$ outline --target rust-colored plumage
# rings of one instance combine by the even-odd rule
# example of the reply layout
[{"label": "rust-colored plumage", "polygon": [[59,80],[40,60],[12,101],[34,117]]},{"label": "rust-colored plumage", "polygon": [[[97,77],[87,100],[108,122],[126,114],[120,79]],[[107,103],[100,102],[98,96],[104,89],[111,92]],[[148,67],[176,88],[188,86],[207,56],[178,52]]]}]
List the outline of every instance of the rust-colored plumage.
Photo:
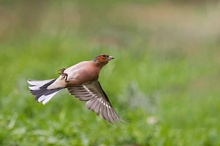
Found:
[{"label": "rust-colored plumage", "polygon": [[102,88],[100,82],[98,81],[100,70],[101,72],[102,67],[106,65],[110,60],[115,59],[111,56],[107,55],[100,55],[96,57],[91,61],[84,61],[70,67],[66,69],[61,69],[60,76],[56,79],[46,80],[40,81],[30,80],[27,82],[31,85],[29,87],[31,93],[35,96],[36,100],[45,104],[56,94],[63,89],[67,88],[70,94],[74,95],[77,98],[82,101],[86,101],[86,107],[102,117],[106,120],[111,123],[115,123],[121,119],[115,111],[106,94]]}]

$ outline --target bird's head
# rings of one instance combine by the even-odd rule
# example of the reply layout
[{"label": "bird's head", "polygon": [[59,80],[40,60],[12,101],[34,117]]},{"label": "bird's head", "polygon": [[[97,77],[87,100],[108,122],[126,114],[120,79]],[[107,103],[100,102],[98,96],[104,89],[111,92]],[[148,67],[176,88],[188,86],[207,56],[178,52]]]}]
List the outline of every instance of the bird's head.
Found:
[{"label": "bird's head", "polygon": [[95,64],[102,67],[107,64],[110,60],[114,59],[114,57],[104,54],[102,54],[100,55],[96,57],[95,57],[93,61],[95,62]]}]

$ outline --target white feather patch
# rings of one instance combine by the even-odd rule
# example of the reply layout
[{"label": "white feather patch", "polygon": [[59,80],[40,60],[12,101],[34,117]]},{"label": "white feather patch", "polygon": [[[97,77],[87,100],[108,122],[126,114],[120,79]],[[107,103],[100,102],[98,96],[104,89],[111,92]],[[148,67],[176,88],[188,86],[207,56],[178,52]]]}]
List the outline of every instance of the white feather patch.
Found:
[{"label": "white feather patch", "polygon": [[86,88],[86,91],[92,95],[94,95],[94,93],[92,93],[84,84],[83,86],[85,90]]},{"label": "white feather patch", "polygon": [[44,105],[51,100],[53,96],[59,92],[58,90],[57,92],[55,92],[51,94],[46,96],[45,100],[42,102]]},{"label": "white feather patch", "polygon": [[40,88],[40,86],[29,86],[29,89],[32,90],[39,90]]},{"label": "white feather patch", "polygon": [[[38,98],[38,102],[41,102],[44,104],[44,105],[52,99],[54,95],[58,93],[60,91],[57,91],[53,93],[48,95],[42,95],[42,96]],[[42,102],[42,101],[43,101],[44,102]]]},{"label": "white feather patch", "polygon": [[43,102],[41,101],[45,100],[46,96],[44,95],[42,95],[42,96],[38,98],[38,102]]}]

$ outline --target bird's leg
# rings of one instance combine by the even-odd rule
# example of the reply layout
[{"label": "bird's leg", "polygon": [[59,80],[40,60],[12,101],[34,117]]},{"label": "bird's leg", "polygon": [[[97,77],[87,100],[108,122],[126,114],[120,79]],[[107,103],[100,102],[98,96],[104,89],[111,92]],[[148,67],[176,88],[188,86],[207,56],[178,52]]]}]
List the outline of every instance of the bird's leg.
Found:
[{"label": "bird's leg", "polygon": [[59,71],[61,72],[58,74],[62,75],[65,80],[66,83],[70,82],[67,80],[68,76],[67,72],[66,74],[65,72],[64,74],[65,68],[61,68]]}]

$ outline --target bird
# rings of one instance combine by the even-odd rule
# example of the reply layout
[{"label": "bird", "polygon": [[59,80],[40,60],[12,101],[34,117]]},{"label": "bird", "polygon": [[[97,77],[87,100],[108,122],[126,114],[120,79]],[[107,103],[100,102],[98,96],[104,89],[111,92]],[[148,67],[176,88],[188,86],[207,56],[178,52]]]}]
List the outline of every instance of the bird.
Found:
[{"label": "bird", "polygon": [[29,85],[30,93],[35,96],[36,100],[44,105],[50,101],[57,93],[64,89],[67,89],[69,93],[77,98],[81,101],[86,101],[86,107],[90,110],[101,116],[105,120],[112,124],[122,120],[113,107],[107,95],[103,89],[99,81],[99,75],[102,68],[110,61],[115,57],[103,54],[96,56],[93,60],[87,61],[83,61],[72,66],[68,68],[64,68],[60,69],[59,77],[54,79],[44,80],[29,80],[27,81]]}]

